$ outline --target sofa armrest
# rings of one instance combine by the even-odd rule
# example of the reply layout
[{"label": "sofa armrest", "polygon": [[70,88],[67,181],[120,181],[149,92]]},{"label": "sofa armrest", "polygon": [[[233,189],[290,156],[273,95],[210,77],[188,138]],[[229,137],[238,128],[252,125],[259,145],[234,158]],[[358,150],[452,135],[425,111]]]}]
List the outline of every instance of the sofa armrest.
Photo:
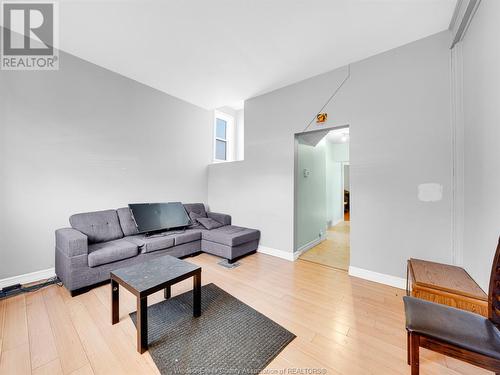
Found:
[{"label": "sofa armrest", "polygon": [[63,252],[66,256],[71,257],[87,254],[88,252],[88,240],[86,235],[77,230],[70,228],[62,228],[55,231],[56,243],[56,248]]},{"label": "sofa armrest", "polygon": [[209,218],[211,218],[225,225],[231,225],[231,216],[226,214],[212,212],[208,212],[207,214]]}]

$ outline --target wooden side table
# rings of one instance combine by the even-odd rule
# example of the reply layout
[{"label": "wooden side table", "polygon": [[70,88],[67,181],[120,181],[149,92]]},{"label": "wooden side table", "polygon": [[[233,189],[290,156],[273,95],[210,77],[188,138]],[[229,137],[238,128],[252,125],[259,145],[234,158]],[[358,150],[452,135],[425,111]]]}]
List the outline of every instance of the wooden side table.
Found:
[{"label": "wooden side table", "polygon": [[170,298],[172,285],[188,278],[193,277],[193,316],[197,317],[201,316],[201,267],[168,255],[166,255],[149,260],[127,267],[115,270],[110,272],[112,304],[111,319],[113,325],[119,322],[119,284],[136,296],[137,300],[137,351],[142,354],[147,350],[148,344],[147,297],[157,291],[164,290],[164,295],[166,299]]},{"label": "wooden side table", "polygon": [[411,294],[411,296],[450,306],[476,313],[488,317],[488,298],[486,294],[463,268],[439,263],[416,259],[410,259],[408,262],[408,275],[407,294]]}]

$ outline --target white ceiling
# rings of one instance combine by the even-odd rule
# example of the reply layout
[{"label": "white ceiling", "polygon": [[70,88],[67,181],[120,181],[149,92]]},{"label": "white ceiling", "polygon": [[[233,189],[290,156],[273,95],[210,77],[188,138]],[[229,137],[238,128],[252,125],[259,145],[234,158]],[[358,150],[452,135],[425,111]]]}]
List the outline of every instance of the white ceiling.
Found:
[{"label": "white ceiling", "polygon": [[210,109],[226,105],[237,107],[246,99],[287,85],[447,29],[457,0],[206,0],[60,0],[60,49],[197,105]]},{"label": "white ceiling", "polygon": [[340,129],[336,129],[332,130],[328,133],[327,138],[330,142],[335,143],[348,143],[349,141],[349,128],[342,128]]}]

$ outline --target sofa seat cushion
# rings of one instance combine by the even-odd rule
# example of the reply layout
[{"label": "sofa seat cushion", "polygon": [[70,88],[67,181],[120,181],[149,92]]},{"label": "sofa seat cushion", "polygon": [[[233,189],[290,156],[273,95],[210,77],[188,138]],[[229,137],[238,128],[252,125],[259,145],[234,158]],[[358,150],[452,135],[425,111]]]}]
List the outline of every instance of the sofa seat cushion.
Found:
[{"label": "sofa seat cushion", "polygon": [[148,253],[165,249],[169,248],[174,246],[174,235],[170,234],[166,235],[162,234],[147,237],[144,235],[129,236],[125,238],[127,240],[135,244],[139,247],[141,253]]},{"label": "sofa seat cushion", "polygon": [[125,239],[120,239],[111,241],[93,244],[89,245],[88,250],[89,250],[88,261],[89,267],[96,267],[105,264],[133,257],[138,255],[138,246],[135,244]]},{"label": "sofa seat cushion", "polygon": [[236,226],[228,225],[220,228],[204,231],[202,233],[202,238],[209,241],[218,243],[229,246],[235,246],[243,244],[251,241],[260,239],[260,231],[253,229],[240,227]]},{"label": "sofa seat cushion", "polygon": [[105,242],[115,240],[123,237],[123,233],[121,228],[116,210],[107,210],[103,211],[76,214],[71,216],[69,220],[72,228],[73,228],[81,232],[87,236],[90,243],[94,243]]},{"label": "sofa seat cushion", "polygon": [[202,235],[202,230],[196,229],[188,229],[181,233],[179,233],[174,235],[174,242],[175,246],[195,241],[200,240]]}]

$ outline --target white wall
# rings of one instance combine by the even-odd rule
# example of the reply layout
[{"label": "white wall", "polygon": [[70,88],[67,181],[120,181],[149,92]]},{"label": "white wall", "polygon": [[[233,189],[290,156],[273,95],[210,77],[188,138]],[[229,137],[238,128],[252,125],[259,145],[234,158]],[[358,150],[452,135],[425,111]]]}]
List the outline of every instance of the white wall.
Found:
[{"label": "white wall", "polygon": [[[316,243],[319,239],[323,239],[328,226],[343,220],[343,194],[342,167],[343,163],[349,160],[348,143],[341,144],[330,142],[326,136],[315,146],[311,146],[308,141],[302,142],[303,136],[298,134],[297,141],[295,186],[296,191],[295,202],[295,251],[301,251]],[[305,170],[309,171],[307,177],[303,174]]]},{"label": "white wall", "polygon": [[[297,170],[296,183],[297,195],[296,200],[297,204],[296,209],[296,249],[300,249],[309,244],[322,238],[326,230],[327,218],[326,166],[326,139],[321,140],[316,146],[301,143],[299,135],[297,149]],[[304,170],[308,170],[308,176],[304,176]]]},{"label": "white wall", "polygon": [[244,160],[244,109],[240,109],[236,111],[235,122],[236,126],[235,137],[235,148],[236,148],[235,152],[236,160]]},{"label": "white wall", "polygon": [[343,168],[344,174],[343,173],[344,178],[344,190],[349,191],[350,189],[350,169],[348,164],[344,165],[344,170]]},{"label": "white wall", "polygon": [[[328,126],[350,124],[351,212],[351,265],[370,270],[404,278],[406,261],[410,256],[445,262],[451,261],[451,206],[450,193],[451,167],[449,33],[446,31],[351,65],[351,77],[335,99],[325,110],[329,115]],[[302,132],[346,75],[347,69],[339,69],[249,100],[245,104],[245,162],[209,166],[208,199],[213,210],[233,213],[235,223],[262,229],[261,245],[288,252],[293,252],[293,217],[294,133]],[[424,203],[417,200],[417,185],[424,182],[437,182],[444,186],[444,200],[434,203]]]},{"label": "white wall", "polygon": [[69,226],[68,219],[72,213],[121,207],[130,202],[157,201],[205,201],[207,197],[207,166],[211,161],[212,113],[67,54],[61,52],[60,70],[52,72],[0,71],[0,220],[1,236],[0,279],[12,276],[49,268],[54,266],[54,229]]},{"label": "white wall", "polygon": [[331,146],[329,147],[331,151],[330,157],[332,161],[341,162],[348,162],[349,160],[349,143],[331,143]]},{"label": "white wall", "polygon": [[343,162],[349,162],[349,147],[348,143],[341,144],[337,143],[327,142],[326,160],[326,173],[327,179],[326,183],[327,187],[327,222],[331,225],[343,220],[344,212],[344,194],[342,176],[343,178],[342,170]]},{"label": "white wall", "polygon": [[339,212],[338,208],[338,204],[340,200],[340,187],[342,174],[341,169],[341,163],[336,162],[332,161],[330,156],[331,152],[331,148],[327,146],[326,153],[326,182],[326,215],[327,225],[330,226],[338,220]]},{"label": "white wall", "polygon": [[492,262],[500,231],[500,149],[499,145],[500,135],[500,46],[497,39],[500,34],[500,2],[496,0],[482,0],[462,43],[463,59],[463,75],[465,142],[465,207],[464,244],[464,266],[475,280],[487,291]]},{"label": "white wall", "polygon": [[209,203],[212,210],[231,213],[234,222],[238,225],[261,229],[261,245],[271,248],[291,253],[294,247],[293,221],[294,209],[293,205],[294,189],[294,134],[302,131],[324,102],[331,94],[331,90],[343,79],[344,71],[340,70],[331,73],[325,78],[318,77],[245,101],[245,161],[209,165]]}]

